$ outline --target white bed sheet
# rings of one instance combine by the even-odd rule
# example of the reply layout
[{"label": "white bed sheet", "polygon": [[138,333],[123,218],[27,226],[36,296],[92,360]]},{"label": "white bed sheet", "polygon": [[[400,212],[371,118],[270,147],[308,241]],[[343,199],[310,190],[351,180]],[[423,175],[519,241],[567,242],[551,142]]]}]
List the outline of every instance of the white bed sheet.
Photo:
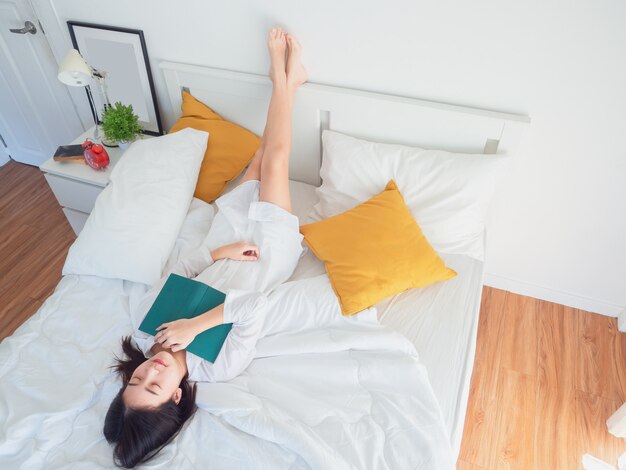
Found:
[{"label": "white bed sheet", "polygon": [[[229,383],[199,384],[198,411],[182,433],[153,460],[146,468],[175,468],[250,469],[388,469],[409,468],[438,470],[455,468],[442,417],[423,367],[419,365],[413,346],[399,334],[373,323],[348,321],[325,330],[288,331],[260,339],[257,358],[243,374]],[[0,468],[90,469],[113,468],[111,448],[102,435],[103,416],[120,386],[119,378],[108,368],[122,336],[131,333],[129,309],[146,291],[146,285],[91,276],[64,276],[54,293],[31,319],[0,345]]]},{"label": "white bed sheet", "polygon": [[447,265],[457,271],[458,276],[448,281],[421,289],[409,291],[386,300],[377,305],[379,321],[406,336],[416,347],[421,361],[426,367],[430,381],[441,408],[448,430],[452,446],[457,456],[460,451],[474,358],[483,279],[483,262],[464,255],[441,254]]},{"label": "white bed sheet", "polygon": [[[484,271],[484,262],[468,256],[441,253],[445,263],[459,273],[456,277],[446,282],[408,291],[385,300],[376,305],[380,322],[398,331],[412,342],[428,372],[429,378],[442,411],[455,455],[459,455],[463,431],[476,345],[476,340]],[[310,222],[308,214],[317,200],[314,186],[304,183],[291,181],[292,209],[302,224]],[[307,248],[290,280],[302,279],[319,275],[325,272],[324,264]]]},{"label": "white bed sheet", "polygon": [[[423,367],[409,341],[386,327],[346,323],[349,327],[284,333],[260,339],[257,359],[243,375],[226,384],[202,384],[197,401],[202,409],[175,441],[147,465],[151,468],[199,468],[211,461],[211,468],[390,468],[453,468],[453,460],[441,413]],[[40,310],[0,346],[0,468],[112,468],[111,449],[102,436],[102,421],[111,400],[119,388],[119,379],[108,368],[122,336],[130,333],[129,309],[142,297],[148,286],[125,281],[73,275],[64,277]],[[174,258],[202,239],[212,212],[201,202],[195,200],[174,252]],[[306,210],[298,189],[294,184],[294,206]]]},{"label": "white bed sheet", "polygon": [[[468,256],[443,253],[441,258],[459,274],[454,279],[419,289],[414,289],[392,297],[376,305],[380,322],[403,334],[413,343],[420,357],[420,362],[424,364],[446,422],[452,446],[457,456],[460,451],[474,358],[483,279],[483,262]],[[298,183],[292,187],[293,198],[299,201],[294,204],[294,213],[299,216],[301,223],[307,223],[308,206],[316,202],[315,187],[304,183]],[[300,279],[325,273],[323,264],[308,249],[291,279]]]}]

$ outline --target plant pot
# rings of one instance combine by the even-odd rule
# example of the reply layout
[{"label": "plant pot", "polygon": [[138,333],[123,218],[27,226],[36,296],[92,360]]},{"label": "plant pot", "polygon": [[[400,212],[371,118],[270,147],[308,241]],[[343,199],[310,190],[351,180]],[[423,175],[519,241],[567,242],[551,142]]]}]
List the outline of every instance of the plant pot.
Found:
[{"label": "plant pot", "polygon": [[128,148],[132,142],[128,141],[119,141],[118,144],[119,148],[124,151],[128,149]]},{"label": "plant pot", "polygon": [[114,140],[110,139],[107,139],[106,136],[103,135],[101,139],[100,139],[103,145],[111,148],[118,147],[118,142]]}]

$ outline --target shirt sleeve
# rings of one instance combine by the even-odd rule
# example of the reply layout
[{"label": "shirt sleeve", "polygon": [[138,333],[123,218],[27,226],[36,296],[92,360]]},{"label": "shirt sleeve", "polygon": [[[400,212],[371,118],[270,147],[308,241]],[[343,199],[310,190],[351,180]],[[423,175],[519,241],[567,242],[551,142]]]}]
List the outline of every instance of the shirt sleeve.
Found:
[{"label": "shirt sleeve", "polygon": [[194,278],[201,272],[214,263],[209,248],[202,244],[198,249],[194,250],[190,255],[181,258],[162,278],[163,284],[169,275],[173,273],[189,278]]},{"label": "shirt sleeve", "polygon": [[232,323],[232,327],[216,360],[212,363],[191,353],[187,352],[187,363],[190,380],[205,382],[221,382],[230,380],[244,371],[248,366],[254,357],[256,349],[256,344],[262,330],[267,308],[267,297],[261,293],[236,290],[228,290],[224,305],[224,323]]}]

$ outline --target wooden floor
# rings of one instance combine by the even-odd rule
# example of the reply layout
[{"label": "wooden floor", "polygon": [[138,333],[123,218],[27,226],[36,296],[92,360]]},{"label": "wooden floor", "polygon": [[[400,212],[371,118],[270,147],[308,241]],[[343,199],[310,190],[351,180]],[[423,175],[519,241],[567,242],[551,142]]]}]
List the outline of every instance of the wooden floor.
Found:
[{"label": "wooden floor", "polygon": [[36,168],[11,161],[0,167],[0,340],[9,335],[26,319],[33,314],[53,291],[61,276],[61,271],[67,251],[75,236],[42,173]]},{"label": "wooden floor", "polygon": [[[626,399],[626,334],[619,333],[614,319],[485,287],[481,309],[476,356],[462,447],[458,468],[466,470],[505,469],[567,470],[580,468],[581,455],[588,453],[612,463],[626,450],[626,443],[607,434],[605,421]],[[58,282],[67,251],[75,236],[39,169],[11,162],[0,168],[0,340],[9,335],[24,321],[37,310]]]},{"label": "wooden floor", "polygon": [[462,447],[458,468],[467,470],[490,469],[581,469],[581,455],[588,453],[616,465],[618,456],[626,451],[626,442],[609,434],[606,427],[606,419],[626,401],[626,335],[617,331],[616,319],[484,287],[480,317],[476,353]]}]

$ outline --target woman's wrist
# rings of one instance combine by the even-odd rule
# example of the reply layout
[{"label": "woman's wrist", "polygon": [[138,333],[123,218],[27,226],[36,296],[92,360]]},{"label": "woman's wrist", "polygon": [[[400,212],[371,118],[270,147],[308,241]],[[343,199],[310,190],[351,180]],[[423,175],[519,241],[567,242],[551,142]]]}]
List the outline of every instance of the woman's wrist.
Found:
[{"label": "woman's wrist", "polygon": [[204,314],[201,314],[191,319],[194,336],[196,336],[202,333],[207,328],[204,328],[203,323],[204,318],[202,318]]},{"label": "woman's wrist", "polygon": [[213,261],[217,261],[225,257],[223,256],[222,251],[222,247],[210,251],[210,255],[213,260]]},{"label": "woman's wrist", "polygon": [[193,325],[196,336],[201,333],[216,326],[223,324],[223,314],[224,304],[220,304],[220,305],[204,313],[193,318]]}]

